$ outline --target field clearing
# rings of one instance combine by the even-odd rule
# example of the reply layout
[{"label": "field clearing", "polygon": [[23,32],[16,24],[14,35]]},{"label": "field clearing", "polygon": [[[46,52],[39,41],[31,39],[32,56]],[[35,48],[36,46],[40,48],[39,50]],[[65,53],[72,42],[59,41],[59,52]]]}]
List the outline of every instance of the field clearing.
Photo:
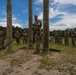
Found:
[{"label": "field clearing", "polygon": [[[16,45],[16,43],[14,40],[13,45],[13,49],[10,53],[7,51],[6,50],[0,51],[0,75],[26,75],[24,74],[29,75],[76,75],[76,58],[75,60],[76,56],[76,47],[72,47],[71,42],[70,40],[70,45],[68,46],[64,46],[64,44],[60,44],[60,45],[52,43],[49,43],[49,46],[50,48],[48,53],[42,53],[42,50],[40,54],[33,54],[33,53],[35,49],[35,45],[34,48],[32,50],[28,50],[28,48],[26,48],[27,44],[23,44],[21,40],[21,42],[20,45]],[[41,51],[42,49],[42,43],[41,45]]]}]

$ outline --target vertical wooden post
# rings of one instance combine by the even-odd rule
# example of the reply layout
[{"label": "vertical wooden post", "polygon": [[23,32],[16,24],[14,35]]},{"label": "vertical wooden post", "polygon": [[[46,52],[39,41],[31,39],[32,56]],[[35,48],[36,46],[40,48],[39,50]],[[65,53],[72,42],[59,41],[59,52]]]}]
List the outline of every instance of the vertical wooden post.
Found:
[{"label": "vertical wooden post", "polygon": [[[12,0],[7,0],[7,42],[8,44],[11,40],[12,42]],[[12,44],[11,42],[8,46],[7,50],[9,51],[12,50]]]},{"label": "vertical wooden post", "polygon": [[32,0],[28,0],[28,5],[29,9],[28,13],[29,11],[29,30],[28,35],[29,33],[28,42],[28,47],[30,50],[33,46],[33,38],[32,25]]},{"label": "vertical wooden post", "polygon": [[44,24],[43,29],[43,51],[46,52],[49,50],[49,0],[43,0],[43,26]]}]

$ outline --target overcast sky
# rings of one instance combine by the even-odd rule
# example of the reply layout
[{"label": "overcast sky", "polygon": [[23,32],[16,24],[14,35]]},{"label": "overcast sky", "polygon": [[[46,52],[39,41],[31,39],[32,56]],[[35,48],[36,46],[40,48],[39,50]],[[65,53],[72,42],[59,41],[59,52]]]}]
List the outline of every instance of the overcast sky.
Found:
[{"label": "overcast sky", "polygon": [[[64,30],[68,28],[75,28],[76,26],[76,0],[49,0],[49,27],[50,31],[54,30],[58,30],[59,29]],[[28,27],[28,0],[12,0],[12,21],[13,21],[12,25],[17,26],[24,28]],[[34,15],[38,15],[38,16],[41,21],[43,21],[43,0],[33,0],[33,17]],[[8,0],[0,0],[0,26],[7,26],[6,22],[7,24],[6,15],[7,17],[6,8],[6,1]]]}]

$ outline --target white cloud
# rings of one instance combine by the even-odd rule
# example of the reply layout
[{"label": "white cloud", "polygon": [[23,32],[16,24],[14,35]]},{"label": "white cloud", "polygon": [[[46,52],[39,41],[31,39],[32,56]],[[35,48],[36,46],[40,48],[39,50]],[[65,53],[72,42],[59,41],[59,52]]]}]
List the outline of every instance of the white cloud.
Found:
[{"label": "white cloud", "polygon": [[62,26],[54,25],[50,25],[49,28],[50,31],[57,30],[63,30],[73,27],[70,25],[66,25]]},{"label": "white cloud", "polygon": [[[57,10],[54,10],[54,8],[49,7],[49,19],[52,18],[53,18],[60,14],[66,15],[66,13],[65,12],[61,12]],[[43,12],[40,12],[39,17],[38,15],[39,19],[43,19]]]},{"label": "white cloud", "polygon": [[6,20],[6,18],[0,18],[0,22],[5,22]]},{"label": "white cloud", "polygon": [[2,9],[1,15],[6,15],[6,12],[3,10]]},{"label": "white cloud", "polygon": [[0,26],[6,27],[6,22],[0,22]]},{"label": "white cloud", "polygon": [[66,15],[68,14],[65,15],[61,18],[63,19],[57,22],[52,24],[50,22],[50,28],[49,26],[50,31],[55,30],[64,30],[68,28],[75,28],[76,26],[76,15],[70,14]]},{"label": "white cloud", "polygon": [[53,18],[60,14],[61,14],[65,15],[66,13],[65,12],[61,12],[56,9],[55,11],[54,8],[49,7],[49,18]]},{"label": "white cloud", "polygon": [[34,4],[38,5],[43,3],[43,0],[35,0],[34,3]]},{"label": "white cloud", "polygon": [[43,12],[40,12],[40,14],[38,16],[39,19],[43,19]]},{"label": "white cloud", "polygon": [[22,28],[21,24],[17,23],[16,23],[11,24],[15,27],[17,27],[17,26]]},{"label": "white cloud", "polygon": [[15,17],[13,17],[12,20],[15,21],[18,19]]},{"label": "white cloud", "polygon": [[76,0],[54,0],[54,3],[66,4],[71,4],[76,5]]},{"label": "white cloud", "polygon": [[[63,16],[58,17],[62,19],[61,20],[54,23],[51,23],[50,21],[49,26],[50,24],[49,29],[50,31],[55,30],[60,30],[58,29],[63,30],[64,30],[68,28],[75,28],[76,26],[76,15],[75,14],[71,14],[66,12],[59,12],[61,11],[57,10],[63,6],[58,6],[57,9],[53,10],[55,9],[52,7],[53,8],[49,7],[49,17],[50,19],[55,17],[60,14],[63,14]],[[70,1],[66,0],[54,0],[55,5],[56,3],[63,4],[71,4],[76,5],[76,0],[68,0]],[[38,15],[39,19],[43,19],[43,12],[40,12],[39,17]],[[52,0],[50,0],[50,1],[51,1]],[[64,7],[65,9],[65,6]]]},{"label": "white cloud", "polygon": [[[49,10],[49,17],[50,19],[55,17],[60,14],[61,14],[65,15],[58,18],[62,18],[62,20],[58,21],[57,22],[52,24],[50,21],[50,23],[49,26],[50,24],[49,29],[50,31],[55,30],[64,30],[68,28],[75,28],[76,26],[76,15],[74,14],[70,14],[65,12],[61,12],[56,9],[55,11],[54,9],[50,7]],[[38,19],[43,19],[43,12],[41,12],[38,17],[40,18]]]},{"label": "white cloud", "polygon": [[[76,5],[76,0],[54,0],[53,4],[57,3],[62,4],[71,4]],[[35,4],[39,4],[43,3],[43,0],[36,0],[35,3]],[[52,0],[48,0],[50,1]]]},{"label": "white cloud", "polygon": [[[16,17],[13,17],[12,20],[12,24],[14,27],[19,26],[17,27],[22,27],[22,26],[18,21]],[[7,25],[7,21],[5,17],[4,18],[0,18],[0,26],[6,27]]]}]

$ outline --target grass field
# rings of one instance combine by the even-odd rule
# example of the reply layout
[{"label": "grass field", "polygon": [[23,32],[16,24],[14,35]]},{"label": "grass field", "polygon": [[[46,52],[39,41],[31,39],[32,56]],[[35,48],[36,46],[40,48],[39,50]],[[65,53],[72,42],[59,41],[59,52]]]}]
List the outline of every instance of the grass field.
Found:
[{"label": "grass field", "polygon": [[[49,43],[49,49],[53,49],[60,50],[65,53],[68,53],[74,55],[76,54],[76,47],[72,47],[71,38],[69,38],[69,45],[67,46],[64,45],[64,40],[63,38],[63,43],[61,44],[56,44],[52,42]],[[16,51],[21,48],[29,46],[27,44],[23,44],[23,40],[21,38],[20,43],[21,44],[17,45],[15,40],[12,44],[12,51]],[[2,50],[4,51],[0,51],[0,56],[1,54],[1,53],[6,52],[6,50]],[[41,48],[42,50],[43,46],[41,43]],[[33,49],[35,49],[35,45],[34,44]],[[6,40],[5,43],[6,45]]]},{"label": "grass field", "polygon": [[[35,49],[35,45],[34,44],[34,48],[31,50],[26,49],[27,44],[23,44],[22,39],[20,45],[17,45],[15,40],[12,44],[13,49],[12,52],[8,53],[10,52],[7,52],[7,50],[4,50],[0,51],[0,60],[2,61],[7,60],[9,60],[12,70],[14,70],[9,74],[8,72],[8,75],[13,75],[11,74],[15,72],[13,71],[17,68],[25,72],[26,73],[27,71],[27,74],[26,75],[76,75],[76,47],[72,47],[71,40],[70,38],[70,44],[67,46],[64,45],[64,43],[62,44],[49,43],[49,51],[50,52],[46,53],[41,52],[41,53],[37,55],[33,55],[32,53]],[[30,69],[34,69],[34,73],[32,70]],[[41,50],[42,48],[42,43],[41,45]],[[23,66],[24,68],[22,69],[21,67]],[[33,74],[28,74],[31,72]],[[26,71],[24,70],[26,67]],[[20,70],[19,75],[21,72]],[[5,62],[9,63],[7,61]],[[6,65],[5,68],[6,70]],[[13,74],[16,75],[18,74]],[[3,61],[2,63],[4,63]],[[34,65],[35,63],[35,67]],[[26,74],[22,74],[24,75]]]}]

